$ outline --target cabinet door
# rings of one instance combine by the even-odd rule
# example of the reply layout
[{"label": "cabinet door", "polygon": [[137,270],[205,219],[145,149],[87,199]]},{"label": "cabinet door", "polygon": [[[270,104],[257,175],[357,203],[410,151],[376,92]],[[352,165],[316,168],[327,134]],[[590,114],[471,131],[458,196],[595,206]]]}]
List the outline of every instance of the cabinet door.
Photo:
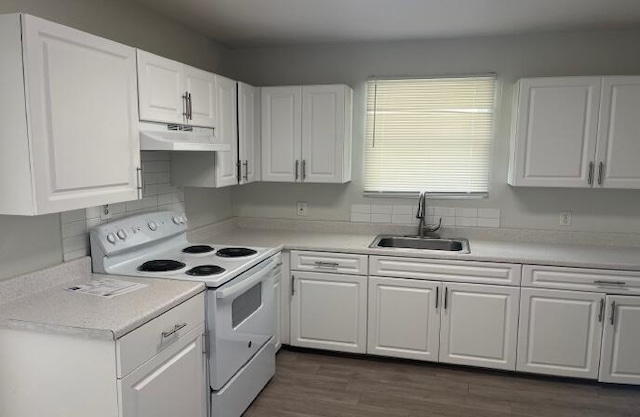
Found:
[{"label": "cabinet door", "polygon": [[607,296],[606,301],[607,302],[600,372],[600,381],[605,382],[633,384],[640,385],[640,297],[626,296]]},{"label": "cabinet door", "polygon": [[291,345],[304,347],[356,353],[366,353],[367,288],[367,277],[359,276],[335,274],[297,272],[293,274],[293,294],[291,306]]},{"label": "cabinet door", "polygon": [[303,86],[302,91],[302,164],[301,178],[304,182],[327,183],[341,183],[343,170],[343,153],[345,137],[345,101],[346,87],[342,85],[321,85],[317,86]]},{"label": "cabinet door", "polygon": [[605,298],[604,294],[584,292],[536,289],[522,289],[517,360],[517,370],[545,374],[596,379],[598,375]]},{"label": "cabinet door", "polygon": [[184,74],[185,90],[190,94],[191,102],[191,118],[188,123],[195,126],[210,127],[215,127],[216,123],[216,107],[217,105],[215,84],[216,78],[215,74],[192,67],[188,66],[184,66]]},{"label": "cabinet door", "polygon": [[185,123],[186,103],[184,96],[186,89],[184,82],[184,64],[137,49],[137,62],[139,105],[140,120],[167,123]]},{"label": "cabinet door", "polygon": [[440,352],[439,357],[441,362],[508,370],[515,370],[519,299],[520,288],[498,286],[466,284],[444,284],[444,294],[441,324]]},{"label": "cabinet door", "polygon": [[237,82],[228,78],[216,75],[217,106],[218,118],[215,133],[216,142],[223,143],[231,145],[231,151],[227,152],[215,152],[216,170],[216,183],[217,187],[223,187],[238,184],[238,173],[237,169],[238,159],[237,108]]},{"label": "cabinet door", "polygon": [[238,122],[239,130],[238,134],[239,140],[239,158],[241,165],[241,172],[240,184],[253,183],[256,179],[256,156],[258,151],[259,128],[258,89],[247,84],[243,83],[238,83]]},{"label": "cabinet door", "polygon": [[514,135],[512,139],[512,155],[509,184],[517,186],[564,187],[588,188],[592,186],[593,164],[595,155],[601,84],[601,77],[561,77],[559,78],[540,78],[522,79],[519,83],[519,94]]},{"label": "cabinet door", "polygon": [[291,87],[265,87],[261,89],[262,163],[262,181],[293,182],[298,181],[300,177],[302,105],[301,103],[302,87],[295,86]]},{"label": "cabinet door", "polygon": [[368,318],[368,336],[367,353],[404,358],[437,361],[440,341],[440,295],[443,283],[431,281],[375,277],[369,277]]},{"label": "cabinet door", "polygon": [[206,394],[208,387],[205,378],[205,363],[203,351],[203,327],[202,326],[177,341],[174,346],[165,350],[118,382],[122,397],[122,417],[168,417],[183,416],[204,417],[206,413]]},{"label": "cabinet door", "polygon": [[32,165],[36,192],[37,214],[56,212],[129,200],[138,198],[138,185],[139,149],[135,49],[31,16],[23,16],[23,31],[26,55],[25,61],[33,158]]},{"label": "cabinet door", "polygon": [[598,164],[597,184],[605,188],[615,188],[640,189],[640,165],[637,160],[640,153],[640,76],[620,76],[618,77],[604,77],[602,84],[602,98],[601,102],[598,141],[598,148],[596,160]]}]

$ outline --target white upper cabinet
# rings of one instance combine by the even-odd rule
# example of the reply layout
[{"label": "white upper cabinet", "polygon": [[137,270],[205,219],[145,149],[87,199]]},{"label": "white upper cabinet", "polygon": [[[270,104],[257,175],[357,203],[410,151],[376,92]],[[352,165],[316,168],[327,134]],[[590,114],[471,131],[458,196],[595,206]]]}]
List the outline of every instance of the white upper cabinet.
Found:
[{"label": "white upper cabinet", "polygon": [[640,385],[640,359],[638,355],[640,351],[640,297],[626,296],[607,296],[606,300],[607,304],[605,322],[599,381],[606,382],[632,384]]},{"label": "white upper cabinet", "polygon": [[217,105],[216,94],[216,75],[212,73],[188,66],[184,66],[185,91],[188,92],[189,102],[190,119],[189,124],[197,126],[214,127],[216,124]]},{"label": "white upper cabinet", "polygon": [[137,199],[140,193],[139,184],[140,174],[135,50],[130,47],[28,15],[0,15],[0,92],[0,123],[3,127],[0,152],[0,214],[36,215]]},{"label": "white upper cabinet", "polygon": [[258,88],[239,82],[238,87],[238,141],[240,169],[240,177],[239,182],[242,184],[250,183],[260,179],[260,160],[259,156],[260,152],[260,106],[259,101],[260,93]]},{"label": "white upper cabinet", "polygon": [[343,183],[351,180],[351,112],[352,90],[344,85],[326,85],[321,86],[303,86],[302,91],[302,181],[316,183]]},{"label": "white upper cabinet", "polygon": [[262,87],[262,181],[329,183],[344,183],[351,180],[351,154],[352,106],[352,91],[347,85],[320,85],[312,86]]},{"label": "white upper cabinet", "polygon": [[137,49],[137,58],[140,120],[170,123],[185,123],[187,113],[184,80],[184,64]]},{"label": "white upper cabinet", "polygon": [[290,182],[298,181],[300,177],[302,106],[302,87],[265,87],[261,88],[262,162],[262,181]]},{"label": "white upper cabinet", "polygon": [[595,187],[636,189],[640,187],[640,165],[636,163],[640,151],[640,140],[637,133],[640,129],[640,77],[636,76],[532,78],[519,80],[517,87],[517,105],[514,117],[510,166],[508,183],[514,186],[589,188]]},{"label": "white upper cabinet", "polygon": [[191,67],[176,61],[152,54],[141,50],[137,50],[137,58],[140,120],[165,123],[186,124],[204,127],[216,127],[217,115],[215,88],[216,78],[215,74]]},{"label": "white upper cabinet", "polygon": [[238,147],[237,82],[228,78],[220,76],[216,76],[216,91],[218,111],[218,121],[215,136],[216,143],[222,143],[231,145],[231,152],[215,152],[216,187],[224,187],[238,184]]},{"label": "white upper cabinet", "polygon": [[596,146],[601,77],[522,78],[518,84],[518,99],[514,117],[509,184],[516,186],[562,187],[592,187],[594,171],[594,158]]},{"label": "white upper cabinet", "polygon": [[595,184],[607,188],[640,189],[640,118],[640,76],[619,76],[617,77],[604,77],[602,83],[602,97],[600,109],[600,122],[598,132],[598,144],[596,156],[597,170]]}]

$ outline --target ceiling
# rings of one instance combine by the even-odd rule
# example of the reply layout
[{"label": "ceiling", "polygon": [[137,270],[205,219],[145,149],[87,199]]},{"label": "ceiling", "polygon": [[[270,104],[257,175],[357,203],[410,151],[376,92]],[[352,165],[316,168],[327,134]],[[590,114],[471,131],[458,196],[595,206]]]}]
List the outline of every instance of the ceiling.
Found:
[{"label": "ceiling", "polygon": [[231,47],[347,42],[403,40],[468,37],[566,31],[615,29],[640,27],[640,0],[134,0]]}]

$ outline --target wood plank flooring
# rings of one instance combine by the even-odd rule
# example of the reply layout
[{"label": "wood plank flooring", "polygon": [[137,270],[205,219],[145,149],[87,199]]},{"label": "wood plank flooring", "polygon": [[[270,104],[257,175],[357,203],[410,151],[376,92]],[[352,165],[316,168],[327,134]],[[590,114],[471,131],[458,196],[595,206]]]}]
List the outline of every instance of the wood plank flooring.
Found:
[{"label": "wood plank flooring", "polygon": [[597,384],[587,381],[542,377],[469,368],[371,357],[345,356],[311,351],[281,350],[277,357],[277,371],[275,377],[242,417],[463,417],[508,417],[640,417],[640,387]]}]

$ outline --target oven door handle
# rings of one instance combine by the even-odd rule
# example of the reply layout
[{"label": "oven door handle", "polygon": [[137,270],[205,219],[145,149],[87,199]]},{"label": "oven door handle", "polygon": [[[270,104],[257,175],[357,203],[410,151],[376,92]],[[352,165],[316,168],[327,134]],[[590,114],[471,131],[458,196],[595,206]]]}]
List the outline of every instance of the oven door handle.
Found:
[{"label": "oven door handle", "polygon": [[215,291],[217,299],[223,299],[235,296],[249,289],[259,282],[263,281],[266,276],[273,274],[273,271],[280,266],[278,264],[274,269],[274,261],[272,261],[260,271],[255,273],[233,285],[226,288],[222,288]]}]

